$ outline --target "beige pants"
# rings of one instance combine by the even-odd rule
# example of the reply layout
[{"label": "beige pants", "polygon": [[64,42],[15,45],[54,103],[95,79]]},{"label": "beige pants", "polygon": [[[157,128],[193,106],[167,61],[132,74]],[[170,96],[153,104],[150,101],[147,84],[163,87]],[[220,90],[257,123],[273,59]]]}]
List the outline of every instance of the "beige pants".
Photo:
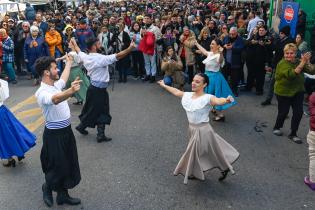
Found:
[{"label": "beige pants", "polygon": [[310,181],[315,183],[315,131],[309,131],[308,135],[307,136],[307,141],[309,145],[309,157],[310,161],[309,166],[309,173]]}]

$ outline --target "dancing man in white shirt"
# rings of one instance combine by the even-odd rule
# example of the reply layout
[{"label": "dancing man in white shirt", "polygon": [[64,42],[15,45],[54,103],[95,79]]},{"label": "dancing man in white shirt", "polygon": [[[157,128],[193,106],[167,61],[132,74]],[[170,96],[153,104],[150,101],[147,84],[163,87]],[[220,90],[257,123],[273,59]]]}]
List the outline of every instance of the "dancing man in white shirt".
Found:
[{"label": "dancing man in white shirt", "polygon": [[41,161],[42,169],[45,175],[45,182],[42,187],[43,193],[43,199],[46,205],[50,208],[53,204],[52,190],[57,192],[56,201],[58,205],[66,204],[73,205],[77,205],[81,203],[81,199],[69,197],[68,189],[71,189],[78,185],[81,179],[76,143],[74,135],[71,128],[70,119],[70,110],[66,100],[80,89],[80,81],[78,78],[72,83],[70,88],[63,91],[70,74],[70,70],[73,60],[70,56],[66,56],[66,64],[63,72],[59,79],[56,61],[53,57],[46,57],[38,58],[35,64],[35,69],[42,79],[41,85],[35,94],[39,105],[43,112],[45,119],[45,129],[43,135],[43,144],[40,157]]},{"label": "dancing man in white shirt", "polygon": [[108,69],[109,65],[110,65],[123,58],[129,54],[135,46],[135,42],[131,42],[130,46],[126,49],[116,54],[109,55],[105,55],[97,53],[101,49],[101,44],[97,38],[92,37],[86,40],[87,48],[90,54],[82,53],[74,38],[70,41],[69,47],[77,52],[80,62],[82,62],[87,71],[90,78],[90,85],[87,91],[86,102],[79,117],[80,119],[80,124],[75,128],[83,135],[88,135],[87,127],[93,128],[97,127],[97,142],[109,141],[112,139],[105,136],[105,125],[110,125],[112,117],[109,112],[109,98],[107,90],[108,85],[110,78]]}]

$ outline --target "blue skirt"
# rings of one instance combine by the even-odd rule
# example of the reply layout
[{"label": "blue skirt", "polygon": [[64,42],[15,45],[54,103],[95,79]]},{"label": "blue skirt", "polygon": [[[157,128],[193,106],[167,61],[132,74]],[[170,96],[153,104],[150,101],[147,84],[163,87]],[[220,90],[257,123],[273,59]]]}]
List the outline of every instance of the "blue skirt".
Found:
[{"label": "blue skirt", "polygon": [[0,108],[0,159],[8,159],[14,156],[21,157],[31,148],[35,145],[36,136],[34,135],[18,121],[12,113],[3,105]]},{"label": "blue skirt", "polygon": [[[233,97],[235,100],[235,97],[232,92],[227,82],[224,77],[220,71],[216,72],[208,71],[206,69],[205,73],[208,77],[209,79],[209,83],[207,87],[205,88],[205,92],[209,94],[213,95],[219,98],[221,97],[225,98],[229,96],[229,95]],[[238,103],[234,100],[232,103],[219,106],[215,106],[214,108],[219,111],[227,109],[232,106],[237,104]]]}]

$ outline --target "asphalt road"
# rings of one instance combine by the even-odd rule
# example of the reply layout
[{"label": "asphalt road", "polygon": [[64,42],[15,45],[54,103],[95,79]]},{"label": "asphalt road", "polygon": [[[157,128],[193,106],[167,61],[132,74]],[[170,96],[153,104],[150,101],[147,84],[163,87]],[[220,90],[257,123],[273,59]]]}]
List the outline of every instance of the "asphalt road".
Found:
[{"label": "asphalt road", "polygon": [[[277,137],[272,134],[272,129],[276,115],[276,101],[270,106],[261,108],[260,103],[264,98],[253,93],[241,93],[237,105],[226,112],[226,123],[211,122],[214,129],[240,152],[240,158],[234,165],[236,172],[235,176],[230,176],[222,183],[216,181],[220,175],[218,169],[207,172],[205,181],[189,180],[188,185],[183,185],[183,176],[173,176],[172,174],[181,155],[185,150],[187,143],[187,120],[179,99],[170,95],[155,84],[144,83],[131,80],[126,84],[116,84],[114,92],[110,90],[111,113],[113,118],[112,125],[106,129],[108,135],[112,137],[113,141],[100,144],[96,142],[96,130],[89,129],[90,134],[84,137],[74,131],[76,136],[82,179],[81,183],[69,194],[82,198],[82,205],[73,207],[54,205],[53,209],[87,209],[91,210],[106,209],[221,209],[315,209],[314,193],[304,185],[303,178],[308,172],[308,163],[306,137],[308,130],[308,118],[304,115],[298,133],[303,139],[303,145],[298,145],[290,141],[286,136]],[[44,181],[39,158],[42,140],[43,125],[38,125],[40,114],[24,111],[37,109],[37,105],[24,101],[35,93],[36,88],[31,87],[31,81],[21,80],[18,85],[10,87],[11,96],[5,105],[15,109],[15,113],[22,118],[22,122],[31,126],[38,138],[36,146],[26,154],[26,159],[15,168],[8,168],[0,167],[0,210],[22,210],[47,209],[42,200],[41,186]],[[82,107],[73,105],[74,100],[70,98],[69,102],[71,109],[73,127],[78,124],[78,116]],[[290,120],[287,120],[283,131],[288,136]],[[16,105],[23,101],[25,105],[21,108]],[[34,113],[28,115],[22,116],[26,113]]]}]

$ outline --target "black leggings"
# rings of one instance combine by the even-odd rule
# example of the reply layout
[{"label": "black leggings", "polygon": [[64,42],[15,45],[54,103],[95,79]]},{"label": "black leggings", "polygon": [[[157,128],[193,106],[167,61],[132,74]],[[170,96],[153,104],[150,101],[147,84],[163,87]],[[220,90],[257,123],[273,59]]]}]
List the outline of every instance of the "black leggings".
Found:
[{"label": "black leggings", "polygon": [[131,55],[132,55],[133,70],[134,76],[142,76],[144,73],[144,60],[143,53],[140,51],[132,51]]},{"label": "black leggings", "polygon": [[294,95],[295,96],[289,97],[276,95],[278,102],[278,113],[274,129],[278,129],[282,128],[285,120],[289,112],[291,106],[293,110],[293,114],[291,120],[291,133],[290,135],[296,136],[297,131],[302,117],[303,115],[303,104],[304,94],[303,92],[299,92]]}]

